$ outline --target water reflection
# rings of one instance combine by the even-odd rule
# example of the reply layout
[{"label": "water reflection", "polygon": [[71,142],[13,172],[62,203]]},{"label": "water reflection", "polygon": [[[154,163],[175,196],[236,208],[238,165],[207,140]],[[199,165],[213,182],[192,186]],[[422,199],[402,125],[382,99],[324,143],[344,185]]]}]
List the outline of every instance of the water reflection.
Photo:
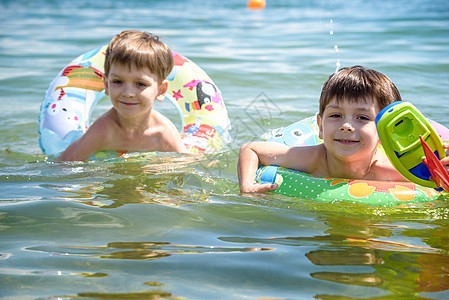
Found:
[{"label": "water reflection", "polygon": [[[330,251],[323,248],[311,251],[305,255],[314,265],[327,266],[369,265],[375,270],[371,273],[343,272],[316,272],[310,275],[315,278],[345,284],[377,287],[385,290],[395,295],[412,295],[423,292],[440,292],[449,290],[449,265],[448,244],[441,232],[448,230],[447,223],[436,221],[443,227],[437,226],[423,225],[419,223],[414,226],[423,229],[413,229],[406,225],[394,225],[365,220],[359,220],[359,224],[351,228],[359,228],[358,232],[368,233],[363,238],[360,234],[344,238],[347,246]],[[335,225],[335,220],[327,220],[327,224],[332,226],[327,232],[339,232],[340,225]],[[401,239],[407,238],[410,242],[395,241],[387,238],[401,236]],[[423,241],[416,237],[426,237]],[[340,224],[348,224],[340,220]],[[435,227],[431,231],[430,227]]]},{"label": "water reflection", "polygon": [[97,272],[83,272],[71,271],[53,270],[49,269],[43,270],[28,270],[8,268],[0,268],[0,274],[2,274],[10,276],[14,275],[15,276],[19,275],[20,276],[38,275],[39,276],[80,276],[90,278],[97,278],[108,277],[111,275],[107,273]]},{"label": "water reflection", "polygon": [[[396,295],[413,295],[417,292],[439,292],[449,290],[449,256],[424,253],[416,253],[385,251],[374,249],[366,249],[360,248],[356,250],[351,249],[336,251],[332,251],[320,250],[311,252],[306,255],[309,260],[316,265],[327,266],[370,265],[375,270],[371,273],[343,272],[330,272],[332,271],[310,273],[313,278],[351,285],[377,287],[388,291]],[[337,257],[341,258],[336,260]]]},{"label": "water reflection", "polygon": [[185,204],[206,202],[211,193],[225,193],[235,188],[235,183],[222,177],[217,176],[215,168],[218,164],[226,169],[230,163],[221,158],[229,156],[223,153],[218,153],[213,155],[202,154],[194,156],[187,155],[182,157],[165,155],[157,156],[147,154],[134,157],[128,161],[115,159],[107,163],[101,162],[70,164],[66,164],[67,168],[71,168],[75,172],[87,174],[95,173],[95,175],[87,177],[89,181],[66,183],[43,183],[42,187],[58,192],[58,196],[53,198],[68,200],[103,208],[116,208],[128,204],[159,204],[173,206],[179,206]]},{"label": "water reflection", "polygon": [[[309,275],[313,278],[346,285],[379,288],[392,295],[391,300],[400,297],[416,297],[417,293],[430,292],[443,292],[449,290],[449,243],[444,233],[449,230],[447,222],[438,220],[430,225],[426,221],[422,224],[415,221],[394,226],[386,221],[346,217],[331,217],[325,218],[321,216],[319,220],[329,227],[321,235],[311,236],[258,238],[238,237],[221,237],[223,241],[239,243],[254,243],[267,245],[298,246],[315,248],[305,254],[308,261],[318,267]],[[325,293],[314,296],[318,299],[340,299],[348,295]],[[368,293],[362,299],[371,299]],[[350,299],[360,299],[355,296]],[[373,292],[376,296],[380,294]]]},{"label": "water reflection", "polygon": [[162,291],[158,290],[150,290],[146,291],[131,293],[109,293],[87,292],[83,292],[76,295],[57,296],[55,297],[74,298],[79,298],[100,299],[143,299],[156,300],[160,299],[177,300],[186,299],[181,297],[175,297],[169,292]]},{"label": "water reflection", "polygon": [[249,247],[242,248],[234,247],[196,246],[198,245],[178,245],[167,242],[149,242],[112,242],[107,244],[107,246],[92,247],[82,246],[69,246],[65,245],[55,246],[45,246],[29,247],[24,250],[50,253],[54,255],[76,256],[87,257],[95,257],[105,259],[140,260],[153,260],[163,258],[177,254],[221,253],[242,252],[271,251],[275,249],[271,248]]}]

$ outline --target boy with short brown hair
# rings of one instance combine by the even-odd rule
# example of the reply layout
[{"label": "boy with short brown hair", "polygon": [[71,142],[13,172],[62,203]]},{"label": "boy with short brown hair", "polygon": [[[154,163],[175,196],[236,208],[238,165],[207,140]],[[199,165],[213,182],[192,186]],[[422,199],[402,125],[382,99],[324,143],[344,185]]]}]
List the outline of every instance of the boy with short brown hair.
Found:
[{"label": "boy with short brown hair", "polygon": [[169,119],[153,109],[154,102],[163,100],[167,91],[168,83],[166,79],[173,67],[173,56],[167,45],[161,41],[159,37],[145,32],[126,30],[117,35],[111,40],[106,52],[104,78],[105,94],[109,95],[113,107],[97,119],[88,129],[84,135],[72,143],[57,159],[63,161],[88,160],[96,151],[139,152],[153,151],[172,152],[188,152],[185,147],[175,126]]},{"label": "boy with short brown hair", "polygon": [[259,165],[275,165],[300,171],[319,177],[330,177],[356,179],[396,181],[405,181],[404,177],[393,167],[387,157],[378,150],[379,139],[375,122],[376,115],[386,106],[395,101],[401,101],[400,93],[388,77],[379,72],[359,66],[345,68],[330,76],[324,85],[320,99],[320,109],[317,118],[319,129],[319,135],[324,143],[318,145],[301,147],[290,147],[274,142],[255,142],[243,145],[240,151],[238,165],[238,172],[241,192],[263,192],[277,189],[277,184],[257,184],[254,178]]}]

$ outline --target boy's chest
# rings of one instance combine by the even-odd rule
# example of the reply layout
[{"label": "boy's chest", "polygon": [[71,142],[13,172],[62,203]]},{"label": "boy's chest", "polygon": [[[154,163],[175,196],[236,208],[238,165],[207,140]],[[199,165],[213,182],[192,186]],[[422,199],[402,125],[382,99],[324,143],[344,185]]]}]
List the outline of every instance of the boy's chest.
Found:
[{"label": "boy's chest", "polygon": [[113,148],[123,151],[132,152],[142,152],[163,151],[162,146],[163,142],[160,134],[152,133],[151,130],[147,130],[141,133],[136,134],[136,133],[131,134],[123,132],[117,132],[113,135],[115,135]]}]

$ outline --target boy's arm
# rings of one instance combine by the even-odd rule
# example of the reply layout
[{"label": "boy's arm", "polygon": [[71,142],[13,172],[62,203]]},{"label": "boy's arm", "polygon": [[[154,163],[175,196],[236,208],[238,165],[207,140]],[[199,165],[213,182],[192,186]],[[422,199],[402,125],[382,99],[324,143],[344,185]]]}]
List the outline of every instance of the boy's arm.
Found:
[{"label": "boy's arm", "polygon": [[[445,168],[448,173],[449,173],[449,156],[445,156],[447,157],[441,159],[440,161]],[[445,149],[449,149],[449,143],[443,143],[443,148]],[[446,155],[449,155],[448,150],[446,150]]]},{"label": "boy's arm", "polygon": [[93,146],[93,142],[95,145],[98,141],[98,139],[93,139],[88,137],[87,132],[83,136],[76,140],[71,144],[67,148],[55,161],[84,161],[88,159],[96,152],[97,147]]},{"label": "boy's arm", "polygon": [[167,152],[188,153],[187,149],[185,145],[179,136],[179,134],[176,130],[175,132],[170,132],[167,137],[167,132],[165,137],[166,143],[164,149],[165,152]]},{"label": "boy's arm", "polygon": [[182,140],[178,131],[174,124],[170,121],[170,124],[168,124],[167,128],[168,129],[163,131],[163,135],[166,142],[165,143],[165,151],[168,152],[186,153],[188,152],[186,147]]},{"label": "boy's arm", "polygon": [[180,138],[178,142],[176,142],[176,143],[174,152],[181,153],[187,153],[189,152],[186,147],[184,143],[183,143],[181,139]]},{"label": "boy's arm", "polygon": [[104,150],[104,145],[108,138],[107,131],[101,130],[101,127],[103,127],[102,120],[98,119],[97,121],[92,124],[85,134],[68,146],[64,152],[55,160],[58,161],[84,161],[90,158],[95,152],[99,151]]},{"label": "boy's arm", "polygon": [[254,193],[271,191],[277,188],[277,184],[257,184],[255,181],[256,172],[260,164],[261,165],[271,165],[273,164],[287,167],[291,158],[291,148],[278,143],[270,142],[252,142],[242,146],[240,150],[238,162],[238,174],[240,189],[242,193]]},{"label": "boy's arm", "polygon": [[158,140],[159,138],[158,144],[161,145],[161,151],[167,152],[171,152],[186,153],[188,152],[186,147],[180,136],[179,132],[174,124],[170,119],[163,115],[159,112],[155,110],[152,111],[152,116],[154,119],[156,124],[158,124]]}]

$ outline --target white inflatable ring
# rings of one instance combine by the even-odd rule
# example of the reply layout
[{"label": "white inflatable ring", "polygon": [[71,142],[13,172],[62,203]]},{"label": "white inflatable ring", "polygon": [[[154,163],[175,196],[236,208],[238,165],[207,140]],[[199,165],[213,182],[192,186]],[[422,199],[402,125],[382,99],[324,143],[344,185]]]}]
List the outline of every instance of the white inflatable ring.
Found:
[{"label": "white inflatable ring", "polygon": [[[46,93],[40,110],[38,131],[40,135],[39,142],[43,153],[50,156],[56,156],[68,147],[74,141],[83,135],[89,126],[91,113],[99,100],[104,97],[103,75],[105,52],[107,45],[99,48],[86,52],[68,64],[56,77],[51,83]],[[189,151],[195,153],[206,151],[211,152],[221,148],[230,141],[230,131],[231,127],[226,108],[219,89],[202,69],[190,60],[179,54],[172,51],[174,58],[174,67],[168,77],[168,90],[166,97],[176,108],[182,121],[182,127],[181,138]],[[105,153],[99,152],[94,157],[104,157]]]}]

